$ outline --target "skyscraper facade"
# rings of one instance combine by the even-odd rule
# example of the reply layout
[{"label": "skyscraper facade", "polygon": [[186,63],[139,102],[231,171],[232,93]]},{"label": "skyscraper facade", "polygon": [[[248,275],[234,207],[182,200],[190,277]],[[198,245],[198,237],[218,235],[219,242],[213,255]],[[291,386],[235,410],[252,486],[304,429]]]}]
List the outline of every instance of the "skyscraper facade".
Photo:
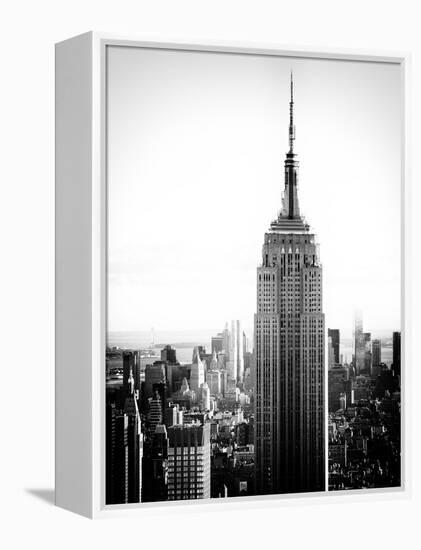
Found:
[{"label": "skyscraper facade", "polygon": [[315,236],[300,213],[297,190],[298,176],[298,163],[293,147],[295,138],[293,88],[291,77],[290,121],[289,128],[289,148],[285,162],[285,184],[282,208],[276,220],[272,222],[264,238],[262,265],[257,270],[257,311],[255,318],[256,386],[255,413],[255,447],[256,489],[259,494],[313,491],[324,490],[325,483],[324,446],[324,315],[322,309],[322,269],[319,260]]},{"label": "skyscraper facade", "polygon": [[126,399],[124,407],[124,413],[127,417],[127,467],[128,489],[128,503],[137,503],[141,501],[142,487],[142,470],[143,448],[143,435],[141,431],[141,420],[135,395],[135,381],[130,371],[129,382],[130,394]]},{"label": "skyscraper facade", "polygon": [[202,426],[197,424],[172,426],[168,430],[169,443],[168,454],[168,500],[202,499],[210,497],[210,425],[206,423]]},{"label": "skyscraper facade", "polygon": [[357,310],[354,315],[354,361],[355,371],[357,375],[364,371],[365,361],[365,346],[363,329],[363,325],[362,312]]},{"label": "skyscraper facade", "polygon": [[166,362],[173,364],[177,363],[176,352],[176,350],[169,345],[166,345],[161,351],[161,361]]},{"label": "skyscraper facade", "polygon": [[381,340],[375,338],[372,342],[372,365],[378,367],[381,363]]},{"label": "skyscraper facade", "polygon": [[221,374],[219,370],[212,370],[208,371],[206,376],[206,380],[209,386],[210,392],[210,394],[214,396],[218,396],[221,392]]},{"label": "skyscraper facade", "polygon": [[401,332],[393,332],[393,359],[392,368],[395,375],[401,375]]},{"label": "skyscraper facade", "polygon": [[123,351],[123,387],[124,391],[129,392],[129,380],[130,373],[131,371],[134,379],[134,389],[138,399],[140,395],[141,379],[140,373],[141,371],[140,360],[140,356],[138,351]]},{"label": "skyscraper facade", "polygon": [[340,333],[339,329],[328,329],[328,338],[331,338],[333,353],[333,359],[335,364],[340,364]]},{"label": "skyscraper facade", "polygon": [[210,397],[211,395],[209,385],[205,381],[202,386],[201,397],[201,409],[204,411],[209,411],[210,409]]},{"label": "skyscraper facade", "polygon": [[236,320],[235,323],[236,352],[237,354],[237,369],[236,376],[238,382],[243,382],[244,376],[244,334],[240,320]]},{"label": "skyscraper facade", "polygon": [[328,336],[328,356],[327,354],[328,360],[328,367],[329,369],[335,366],[334,347],[333,349],[332,337],[330,336]]},{"label": "skyscraper facade", "polygon": [[214,353],[214,352],[219,353],[223,351],[223,335],[222,333],[218,333],[217,335],[211,338],[211,352]]},{"label": "skyscraper facade", "polygon": [[363,364],[364,366],[363,373],[366,374],[370,374],[371,370],[372,361],[371,340],[371,333],[365,332],[363,334],[363,340],[364,360]]},{"label": "skyscraper facade", "polygon": [[116,409],[115,403],[107,403],[106,410],[106,504],[113,504],[128,503],[128,416],[122,412]]},{"label": "skyscraper facade", "polygon": [[203,361],[200,358],[200,354],[197,352],[193,363],[191,367],[190,380],[190,386],[192,390],[199,394],[201,386],[205,381],[205,369]]},{"label": "skyscraper facade", "polygon": [[142,501],[148,502],[161,501],[167,500],[167,490],[168,478],[167,473],[168,451],[168,440],[166,428],[165,424],[158,424],[155,428],[154,432],[151,436],[147,438],[147,443],[143,460],[143,468]]},{"label": "skyscraper facade", "polygon": [[154,435],[155,431],[157,425],[162,424],[163,420],[163,408],[159,393],[155,391],[155,396],[149,399],[148,408],[146,419],[146,426],[148,435]]},{"label": "skyscraper facade", "polygon": [[144,398],[147,399],[154,396],[154,392],[158,385],[166,386],[166,366],[164,362],[160,361],[156,361],[151,365],[147,365],[145,371]]}]

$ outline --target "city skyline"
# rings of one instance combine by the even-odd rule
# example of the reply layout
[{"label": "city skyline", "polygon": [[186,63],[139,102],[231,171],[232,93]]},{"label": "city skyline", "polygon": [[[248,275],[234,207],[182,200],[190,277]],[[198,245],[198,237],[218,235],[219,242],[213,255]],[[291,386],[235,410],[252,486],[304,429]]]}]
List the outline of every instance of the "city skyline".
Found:
[{"label": "city skyline", "polygon": [[[218,327],[200,330],[166,331],[152,330],[142,331],[114,332],[110,333],[107,345],[111,347],[117,347],[121,349],[159,349],[160,346],[166,345],[170,345],[179,351],[192,349],[198,345],[205,346],[207,350],[212,348],[212,339],[227,323],[223,323]],[[351,362],[354,348],[355,338],[354,339],[355,327],[351,318],[349,330],[344,334],[343,330],[336,327],[326,326],[326,348],[327,342],[328,331],[333,330],[339,330],[340,334],[340,354],[342,354],[345,362]],[[373,339],[380,339],[383,349],[391,348],[393,333],[397,331],[392,329],[386,330],[378,330],[365,327],[366,332],[370,333]],[[243,326],[243,329],[248,341],[249,350],[251,350],[253,339],[253,330]],[[231,324],[231,320],[227,324]]]},{"label": "city skyline", "polygon": [[[142,345],[146,345],[151,343],[151,335],[154,334],[154,338],[158,340],[161,334],[166,335],[162,339],[171,343],[179,342],[184,343],[183,338],[193,334],[196,337],[191,341],[197,342],[206,340],[223,326],[225,322],[230,321],[228,318],[221,318],[221,322],[219,326],[212,327],[196,328],[186,328],[181,330],[177,329],[161,329],[158,327],[150,327],[145,329],[123,330],[108,331],[112,341],[116,335],[127,335],[127,336],[140,334]],[[326,323],[326,328],[334,328],[340,330],[343,339],[349,340],[353,340],[353,314],[350,321],[346,327],[342,327]],[[376,337],[383,338],[391,334],[401,327],[391,327],[379,329],[375,327],[367,326],[367,330]],[[243,324],[243,328],[248,338],[252,341],[253,331],[253,327]],[[190,341],[187,337],[186,341]],[[239,319],[240,323],[243,320]],[[197,338],[197,333],[200,336]]]},{"label": "city skyline", "polygon": [[[253,354],[243,350],[244,380],[236,383],[231,362],[235,355],[231,339],[236,337],[233,323],[211,338],[211,354],[202,347],[195,347],[187,365],[179,364],[177,351],[168,345],[161,347],[160,357],[153,357],[141,350],[107,349],[107,503],[142,502],[266,494],[273,491],[262,491],[254,473],[259,464],[252,462],[257,450],[253,447],[253,434],[258,434],[257,420],[253,398],[256,376],[253,366]],[[330,365],[326,371],[328,377],[328,448],[329,484],[318,489],[324,491],[378,487],[394,487],[400,485],[400,332],[393,332],[393,362],[387,368],[376,348],[378,341],[374,340],[360,371],[356,372],[358,363]],[[187,467],[176,455],[194,454],[192,463]],[[290,484],[290,493],[299,491],[296,485]],[[137,426],[141,428],[136,439],[133,428]],[[174,429],[181,437],[175,445]],[[176,481],[178,477],[186,480],[183,486]],[[221,460],[227,451],[230,461]],[[363,325],[358,319],[356,325],[363,330]],[[207,475],[201,475],[206,463]]]},{"label": "city skyline", "polygon": [[[366,63],[224,55],[189,52],[110,50],[109,83],[110,154],[109,207],[109,331],[122,331],[202,327],[218,327],[225,319],[240,319],[247,331],[253,326],[255,265],[260,255],[259,235],[265,230],[267,217],[273,215],[273,205],[280,202],[282,183],[282,154],[285,150],[287,115],[282,107],[287,98],[287,84],[291,67],[299,84],[296,97],[300,130],[299,145],[302,158],[303,211],[311,213],[313,227],[324,244],[321,260],[327,276],[325,298],[326,325],[349,331],[354,308],[364,309],[367,327],[382,330],[400,329],[400,277],[399,268],[400,222],[396,213],[400,198],[400,150],[399,71],[393,66]],[[154,89],[162,90],[156,99],[143,84],[145,77]],[[329,195],[329,208],[323,208],[322,193]],[[234,236],[236,257],[231,254],[233,243],[225,235]],[[259,195],[260,182],[265,182],[265,197]],[[172,272],[171,284],[166,288],[166,273]],[[165,324],[158,312],[167,307]],[[154,247],[145,239],[152,230]],[[367,234],[377,235],[375,243],[367,240]],[[335,305],[338,294],[342,297],[340,310]],[[189,227],[197,227],[199,231],[189,234]],[[188,74],[194,66],[194,81]],[[169,200],[159,200],[165,192]],[[376,249],[375,263],[371,249]]]}]

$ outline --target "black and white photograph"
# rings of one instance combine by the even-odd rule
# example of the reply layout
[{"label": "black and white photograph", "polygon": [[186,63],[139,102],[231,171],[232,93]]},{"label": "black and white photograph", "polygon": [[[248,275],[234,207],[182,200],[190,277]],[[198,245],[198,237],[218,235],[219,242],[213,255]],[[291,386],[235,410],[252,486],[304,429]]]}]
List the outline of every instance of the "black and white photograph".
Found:
[{"label": "black and white photograph", "polygon": [[107,207],[106,460],[106,504],[116,504],[391,488],[401,487],[401,216],[402,67],[393,63],[215,52],[108,46],[106,59]]}]

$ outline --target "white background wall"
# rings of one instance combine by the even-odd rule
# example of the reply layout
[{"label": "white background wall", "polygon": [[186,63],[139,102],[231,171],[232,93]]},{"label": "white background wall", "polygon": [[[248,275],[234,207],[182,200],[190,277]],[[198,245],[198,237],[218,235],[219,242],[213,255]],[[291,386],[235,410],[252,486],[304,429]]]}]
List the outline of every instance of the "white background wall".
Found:
[{"label": "white background wall", "polygon": [[[360,545],[385,549],[414,548],[419,537],[420,498],[420,478],[418,469],[413,470],[413,497],[409,500],[391,499],[357,503],[315,505],[310,503],[287,506],[239,506],[237,510],[195,511],[147,513],[147,518],[91,522],[51,506],[53,479],[53,274],[53,188],[54,42],[93,29],[151,38],[211,39],[274,42],[280,44],[365,49],[408,50],[413,52],[413,98],[421,96],[421,43],[416,2],[355,1],[351,3],[332,1],[309,1],[186,0],[126,1],[39,1],[15,1],[2,10],[0,40],[2,82],[0,86],[1,174],[0,230],[2,258],[1,283],[2,386],[1,479],[0,485],[1,539],[9,538],[4,548],[73,548],[77,547],[118,548],[129,545],[145,548],[229,547],[237,544],[244,547],[337,548],[344,550]],[[412,380],[413,394],[413,433],[407,434],[412,441],[414,466],[420,463],[420,452],[416,387],[421,388],[421,379],[415,349]],[[413,208],[415,221],[420,207],[420,162],[414,158],[413,179]],[[420,146],[420,117],[418,103],[413,103],[412,149],[415,158]],[[420,280],[420,259],[414,257],[413,281]],[[413,312],[419,309],[419,290],[413,289]],[[413,332],[415,341],[421,327],[414,314]],[[413,234],[413,250],[417,250],[418,227]]]}]

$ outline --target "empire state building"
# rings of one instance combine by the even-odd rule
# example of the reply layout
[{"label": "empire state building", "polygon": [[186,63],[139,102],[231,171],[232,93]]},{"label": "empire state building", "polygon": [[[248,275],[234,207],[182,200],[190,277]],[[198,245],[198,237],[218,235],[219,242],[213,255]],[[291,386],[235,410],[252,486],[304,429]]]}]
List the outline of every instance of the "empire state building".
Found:
[{"label": "empire state building", "polygon": [[256,490],[257,494],[323,491],[325,487],[324,438],[324,315],[322,309],[322,268],[319,261],[315,236],[300,212],[297,189],[298,183],[298,162],[294,147],[295,136],[293,82],[291,74],[291,88],[289,134],[289,149],[285,161],[285,183],[282,207],[278,216],[271,224],[264,238],[261,267],[257,267],[257,312],[255,316],[256,387],[255,406],[255,444]]}]

